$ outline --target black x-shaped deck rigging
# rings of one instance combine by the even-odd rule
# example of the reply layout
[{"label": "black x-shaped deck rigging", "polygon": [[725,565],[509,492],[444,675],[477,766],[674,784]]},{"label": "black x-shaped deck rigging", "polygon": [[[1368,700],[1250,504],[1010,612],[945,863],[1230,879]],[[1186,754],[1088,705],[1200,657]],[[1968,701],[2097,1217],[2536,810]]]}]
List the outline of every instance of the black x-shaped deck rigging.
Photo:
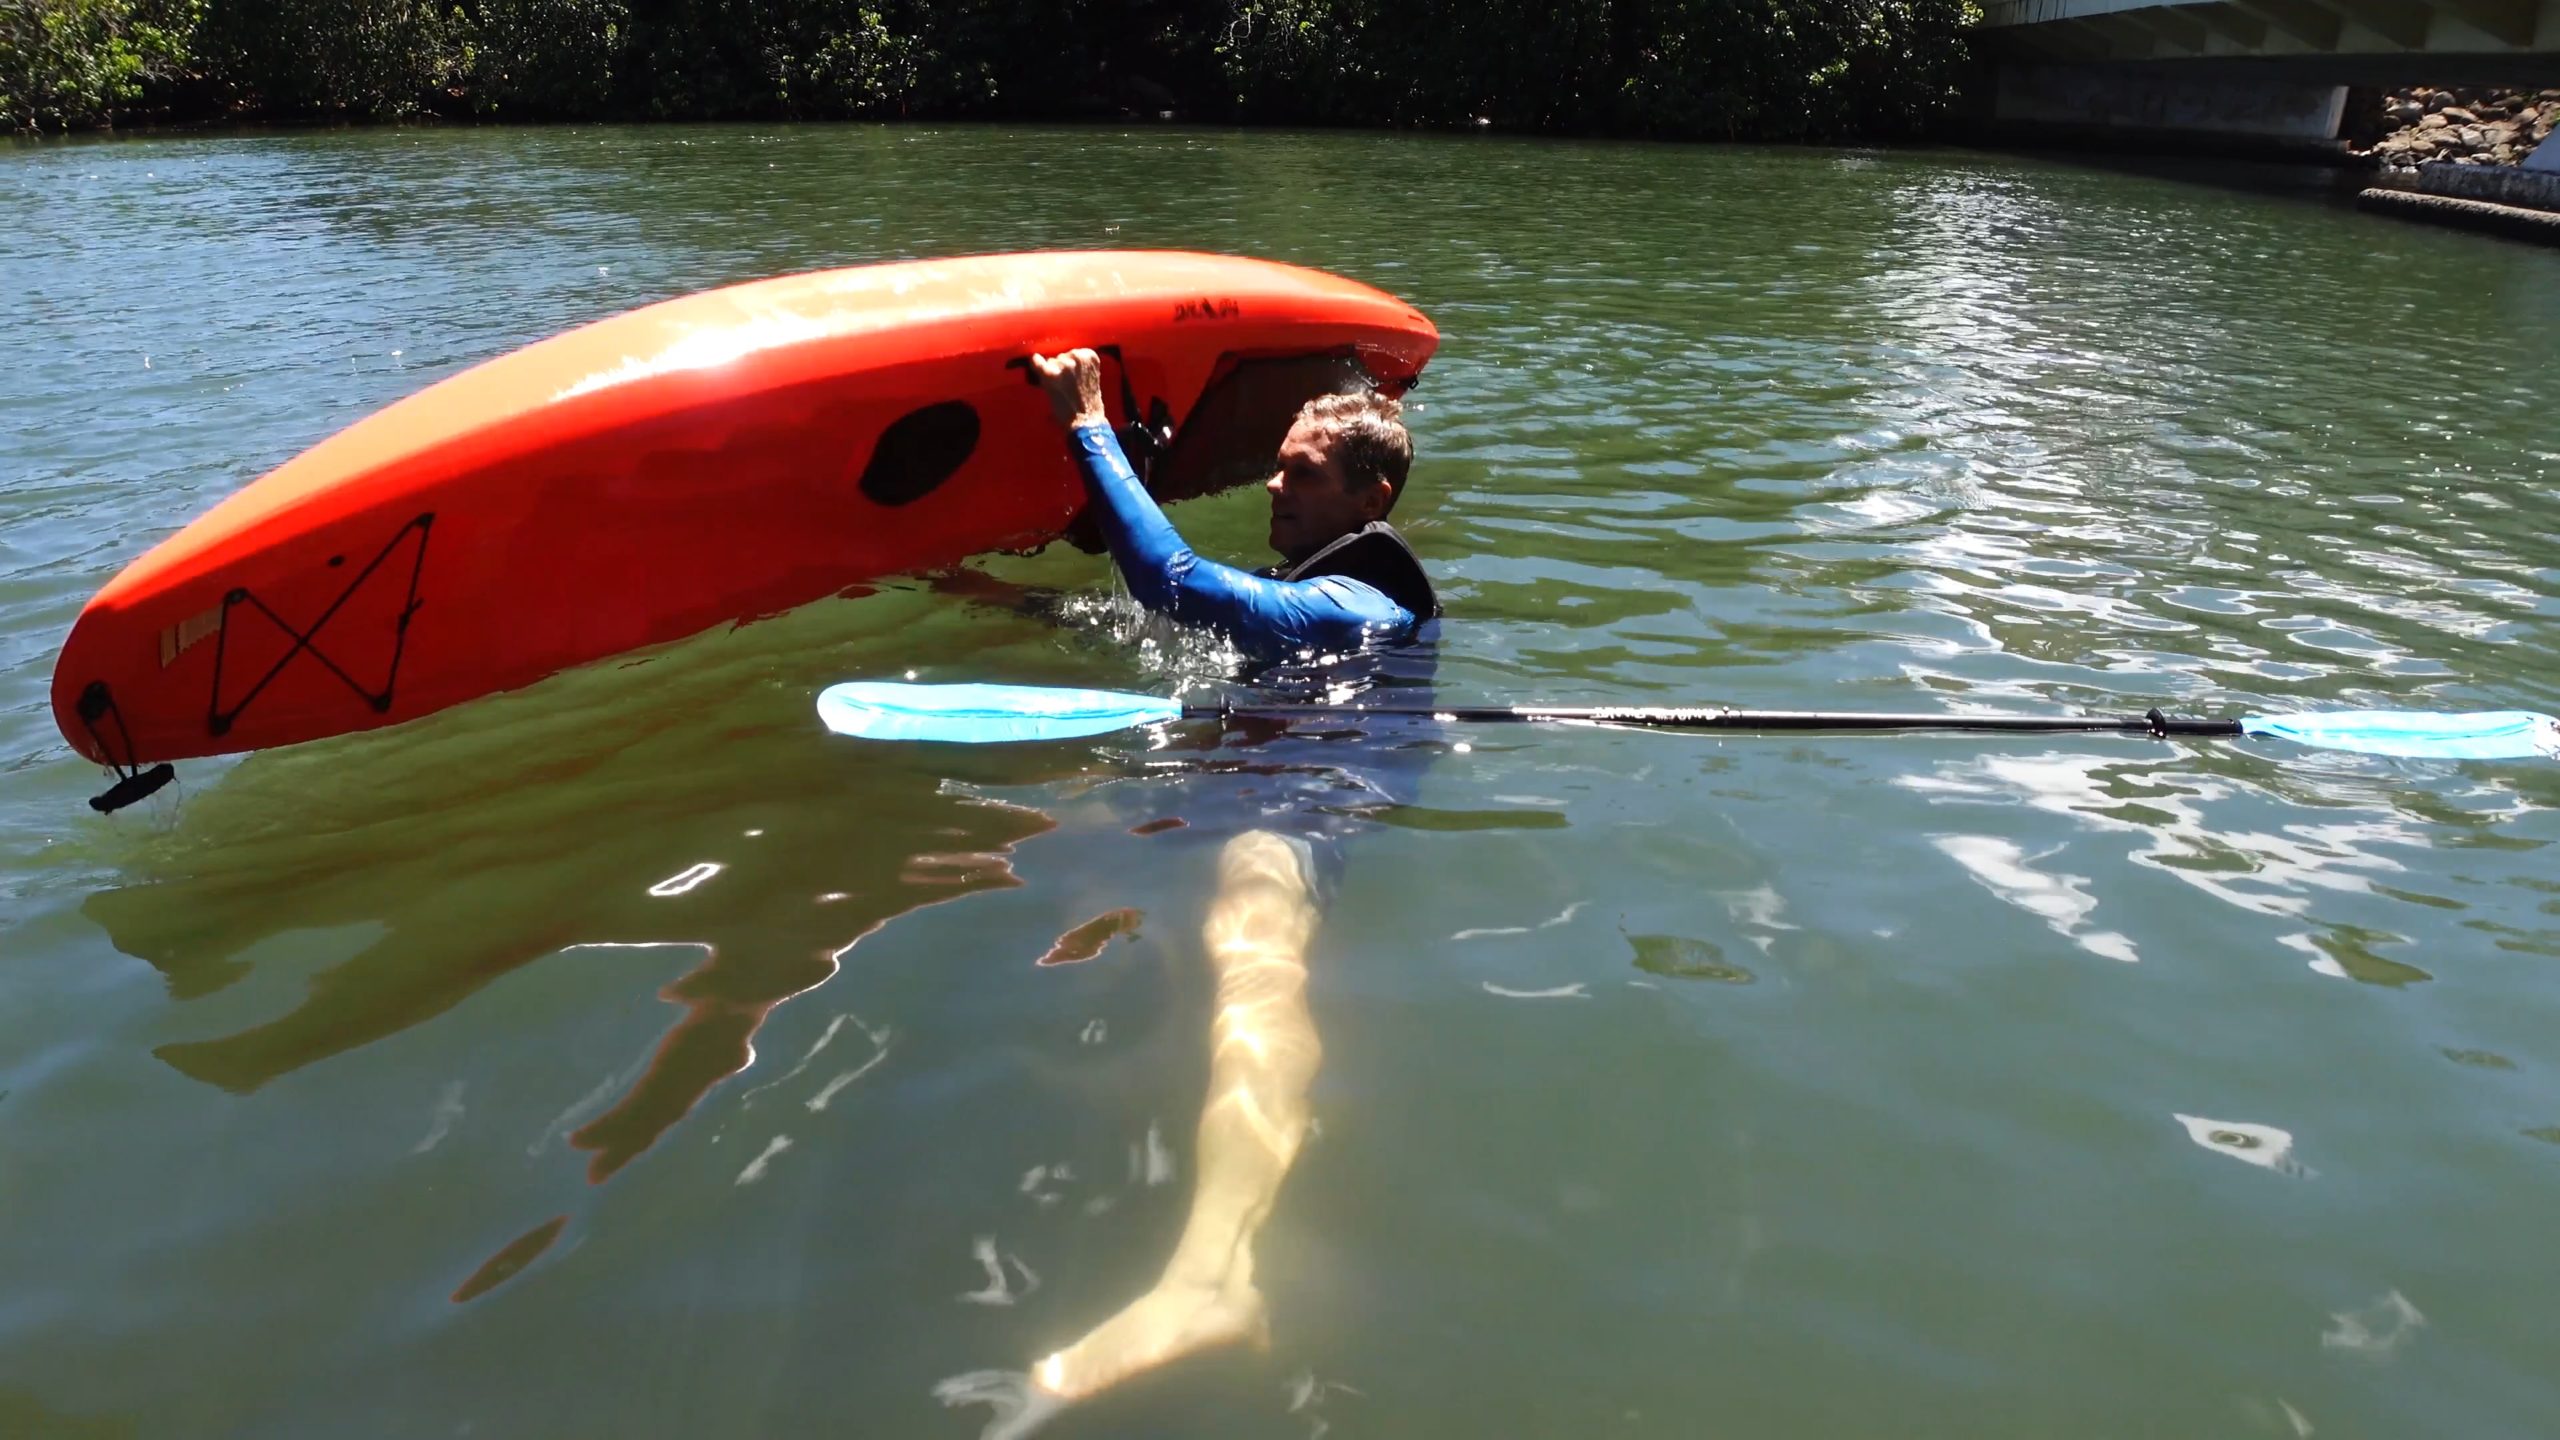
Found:
[{"label": "black x-shaped deck rigging", "polygon": [[[225,735],[238,718],[297,655],[307,653],[381,714],[390,710],[409,623],[421,604],[418,593],[429,534],[435,515],[426,511],[402,526],[307,629],[298,629],[247,587],[234,587],[223,598],[207,717],[207,733],[217,737]],[[369,689],[323,651],[316,641],[322,630],[413,534],[417,540],[406,597],[395,622],[394,644],[387,672],[380,691]],[[227,711],[222,704],[224,673],[231,614],[239,606],[252,606],[293,639],[292,644]]]}]

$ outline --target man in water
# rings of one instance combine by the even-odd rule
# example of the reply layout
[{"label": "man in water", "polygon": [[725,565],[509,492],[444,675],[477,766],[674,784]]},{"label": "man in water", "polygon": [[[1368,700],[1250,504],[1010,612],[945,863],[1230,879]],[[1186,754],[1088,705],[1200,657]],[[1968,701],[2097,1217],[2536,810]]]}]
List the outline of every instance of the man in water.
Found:
[{"label": "man in water", "polygon": [[[1200,1349],[1267,1335],[1264,1303],[1253,1277],[1253,1241],[1307,1132],[1307,1093],[1322,1053],[1305,999],[1305,953],[1317,919],[1309,844],[1257,828],[1226,843],[1219,860],[1219,889],[1203,934],[1217,984],[1208,1093],[1198,1129],[1195,1185],[1185,1226],[1156,1285],[1072,1344],[1035,1363],[1026,1383],[996,1372],[954,1378],[937,1391],[947,1404],[994,1404],[988,1438],[1026,1435],[1052,1414],[1140,1372]],[[1344,652],[1409,637],[1439,612],[1429,581],[1409,547],[1384,519],[1401,494],[1413,453],[1396,400],[1372,394],[1319,396],[1297,414],[1266,487],[1271,503],[1270,541],[1283,563],[1250,573],[1200,558],[1180,538],[1129,466],[1104,413],[1101,364],[1091,349],[1031,362],[1070,440],[1111,552],[1133,596],[1150,609],[1217,629],[1260,657]]]},{"label": "man in water", "polygon": [[1182,541],[1130,467],[1104,413],[1102,364],[1093,350],[1081,349],[1054,357],[1033,356],[1033,368],[1070,440],[1109,547],[1133,596],[1146,608],[1218,630],[1249,652],[1265,658],[1292,653],[1339,653],[1409,635],[1438,613],[1436,598],[1416,556],[1385,518],[1400,498],[1413,457],[1398,401],[1369,392],[1318,397],[1303,407],[1280,448],[1274,473],[1266,483],[1271,505],[1269,540],[1283,563],[1256,573],[1203,560]]}]

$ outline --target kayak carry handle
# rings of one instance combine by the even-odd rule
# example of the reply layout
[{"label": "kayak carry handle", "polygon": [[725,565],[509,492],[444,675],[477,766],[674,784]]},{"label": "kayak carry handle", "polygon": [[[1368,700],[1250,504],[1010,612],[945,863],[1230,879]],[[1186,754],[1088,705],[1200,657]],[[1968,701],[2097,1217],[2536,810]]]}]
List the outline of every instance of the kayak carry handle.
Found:
[{"label": "kayak carry handle", "polygon": [[[1125,420],[1114,432],[1124,453],[1143,483],[1149,479],[1155,461],[1169,448],[1177,421],[1161,396],[1155,397],[1150,406],[1142,409],[1130,378],[1126,359],[1119,344],[1101,344],[1084,347],[1111,361],[1117,370]],[[1005,368],[1022,370],[1026,383],[1037,387],[1041,377],[1033,370],[1030,355],[1007,359]]]},{"label": "kayak carry handle", "polygon": [[88,803],[98,813],[107,814],[135,803],[157,792],[175,778],[174,766],[166,761],[144,771],[126,775],[102,794],[91,797]]},{"label": "kayak carry handle", "polygon": [[[111,813],[152,795],[175,779],[174,767],[165,761],[144,771],[136,762],[130,733],[106,681],[93,681],[83,690],[75,711],[96,747],[97,755],[118,777],[114,786],[89,800],[91,808],[101,814]],[[117,733],[123,744],[124,760],[117,761],[98,723],[112,715]]]}]

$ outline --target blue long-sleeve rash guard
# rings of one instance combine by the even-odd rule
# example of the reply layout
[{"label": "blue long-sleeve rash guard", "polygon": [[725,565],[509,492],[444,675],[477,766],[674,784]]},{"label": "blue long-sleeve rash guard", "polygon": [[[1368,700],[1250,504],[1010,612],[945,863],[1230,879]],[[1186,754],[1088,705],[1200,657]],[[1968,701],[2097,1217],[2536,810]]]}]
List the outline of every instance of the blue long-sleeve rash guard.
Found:
[{"label": "blue long-sleeve rash guard", "polygon": [[1370,584],[1339,575],[1284,582],[1201,558],[1186,544],[1138,479],[1107,423],[1087,422],[1073,428],[1077,458],[1090,495],[1100,507],[1104,536],[1133,596],[1146,607],[1182,622],[1212,625],[1248,651],[1269,655],[1302,651],[1341,652],[1356,649],[1366,641],[1410,634],[1419,618]]}]

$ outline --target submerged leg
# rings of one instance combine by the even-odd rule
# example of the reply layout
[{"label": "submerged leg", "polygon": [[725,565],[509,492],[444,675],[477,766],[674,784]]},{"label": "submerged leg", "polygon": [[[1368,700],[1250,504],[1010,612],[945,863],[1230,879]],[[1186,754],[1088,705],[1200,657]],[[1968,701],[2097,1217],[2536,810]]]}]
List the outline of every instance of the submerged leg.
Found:
[{"label": "submerged leg", "polygon": [[1308,1091],[1322,1052],[1305,1000],[1305,951],[1316,920],[1305,846],[1258,830],[1232,840],[1221,854],[1219,890],[1203,935],[1217,982],[1210,1084],[1199,1127],[1194,1191],[1186,1224],[1162,1275],[1151,1289],[1073,1344],[1036,1363],[1025,1399],[1038,1418],[1154,1366],[1209,1346],[1266,1336],[1265,1304],[1253,1280],[1252,1243],[1306,1134]]}]

